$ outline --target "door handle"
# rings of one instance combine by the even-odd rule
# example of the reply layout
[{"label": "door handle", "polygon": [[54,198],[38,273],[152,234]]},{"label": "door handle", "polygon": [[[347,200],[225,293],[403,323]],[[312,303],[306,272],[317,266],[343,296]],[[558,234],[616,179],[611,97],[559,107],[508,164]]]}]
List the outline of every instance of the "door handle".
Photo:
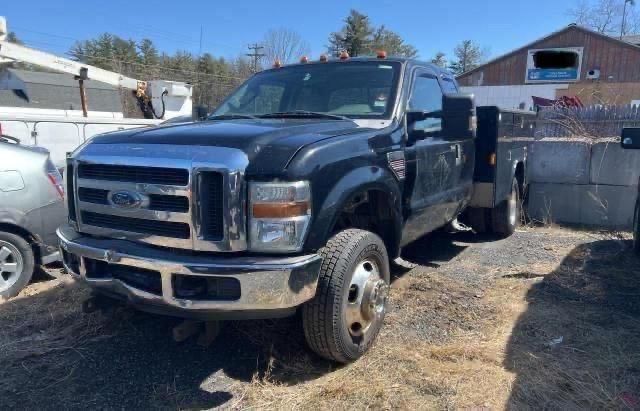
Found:
[{"label": "door handle", "polygon": [[456,144],[451,146],[451,151],[455,152],[456,156],[456,158],[461,158],[462,154],[461,146],[460,144]]},{"label": "door handle", "polygon": [[461,146],[460,144],[456,144],[451,146],[451,151],[453,151],[455,153],[456,165],[460,165],[461,164],[463,155]]}]

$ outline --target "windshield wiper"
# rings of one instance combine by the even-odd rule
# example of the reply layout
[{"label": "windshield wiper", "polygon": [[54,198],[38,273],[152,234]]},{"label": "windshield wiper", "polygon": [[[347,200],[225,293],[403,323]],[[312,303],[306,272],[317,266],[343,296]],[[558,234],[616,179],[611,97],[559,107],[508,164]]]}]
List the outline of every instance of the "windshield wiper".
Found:
[{"label": "windshield wiper", "polygon": [[343,116],[325,113],[302,110],[297,110],[293,111],[277,112],[272,113],[264,114],[257,116],[260,118],[288,118],[290,117],[323,118],[339,120],[351,120],[348,118]]},{"label": "windshield wiper", "polygon": [[228,114],[214,115],[207,117],[207,120],[225,120],[244,119],[256,119],[257,117],[252,115],[244,114],[233,114],[232,113]]}]

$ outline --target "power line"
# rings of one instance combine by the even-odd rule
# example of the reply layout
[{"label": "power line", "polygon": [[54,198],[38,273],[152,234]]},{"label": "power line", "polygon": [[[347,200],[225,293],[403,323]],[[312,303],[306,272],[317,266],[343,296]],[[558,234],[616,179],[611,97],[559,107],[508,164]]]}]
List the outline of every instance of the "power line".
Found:
[{"label": "power line", "polygon": [[264,46],[259,45],[258,43],[254,43],[253,45],[248,45],[248,49],[253,51],[253,53],[249,53],[245,55],[253,59],[253,71],[254,73],[258,71],[258,67],[259,59],[266,55],[263,53],[259,53],[259,49],[260,50],[264,49]]},{"label": "power line", "polygon": [[34,34],[50,37],[56,37],[62,39],[70,40],[74,41],[78,41],[78,40],[72,37],[61,35],[34,30],[19,26],[11,26],[12,29],[16,29]]}]

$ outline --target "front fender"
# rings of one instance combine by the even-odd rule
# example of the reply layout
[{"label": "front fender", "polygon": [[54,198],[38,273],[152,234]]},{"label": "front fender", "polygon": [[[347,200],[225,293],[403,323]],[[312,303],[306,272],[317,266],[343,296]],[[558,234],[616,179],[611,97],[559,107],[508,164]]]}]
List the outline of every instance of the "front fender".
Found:
[{"label": "front fender", "polygon": [[[333,229],[341,211],[355,195],[372,190],[380,191],[388,195],[392,206],[390,211],[394,222],[395,241],[394,248],[398,247],[402,229],[402,214],[401,210],[402,196],[398,182],[389,170],[376,166],[366,166],[351,170],[333,185],[321,206],[314,217],[306,243],[306,248],[315,251],[324,246],[333,233]],[[394,255],[395,250],[391,249],[388,254]]]}]

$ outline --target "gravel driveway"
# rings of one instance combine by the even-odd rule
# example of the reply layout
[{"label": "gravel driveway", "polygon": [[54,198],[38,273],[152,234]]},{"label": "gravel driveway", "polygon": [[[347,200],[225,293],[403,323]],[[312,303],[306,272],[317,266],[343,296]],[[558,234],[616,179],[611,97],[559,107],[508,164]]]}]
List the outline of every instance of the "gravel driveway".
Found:
[{"label": "gravel driveway", "polygon": [[[82,314],[81,303],[89,295],[85,288],[68,280],[42,281],[32,285],[17,298],[0,305],[0,408],[59,409],[91,408],[120,409],[163,408],[170,409],[230,407],[234,408],[306,405],[313,409],[312,397],[294,399],[318,383],[329,388],[333,379],[376,362],[384,349],[399,343],[427,347],[440,347],[464,336],[482,335],[487,323],[501,316],[501,308],[487,296],[499,280],[508,279],[516,284],[529,284],[551,272],[578,246],[603,241],[612,253],[628,248],[628,242],[600,234],[559,229],[526,229],[505,240],[483,238],[468,234],[433,234],[404,249],[403,259],[394,264],[390,314],[376,348],[355,366],[339,367],[317,358],[306,350],[297,317],[275,321],[225,322],[220,337],[208,348],[201,348],[193,339],[179,344],[172,340],[171,331],[177,320],[136,312],[126,307],[89,314]],[[420,403],[448,407],[454,393],[435,384],[414,391],[429,398]],[[385,387],[381,399],[368,406],[409,406]],[[291,397],[286,404],[266,400],[269,394],[277,391],[264,381],[283,387]],[[358,395],[374,388],[358,387],[344,395]],[[406,383],[400,381],[396,391],[402,393]],[[407,388],[415,382],[406,381]]]}]

